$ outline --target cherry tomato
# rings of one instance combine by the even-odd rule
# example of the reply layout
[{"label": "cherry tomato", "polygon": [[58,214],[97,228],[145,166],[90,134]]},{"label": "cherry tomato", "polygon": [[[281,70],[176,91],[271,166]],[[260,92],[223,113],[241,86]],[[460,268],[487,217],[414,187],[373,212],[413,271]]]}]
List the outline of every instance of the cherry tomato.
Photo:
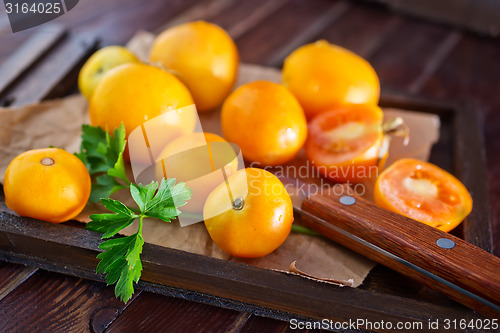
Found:
[{"label": "cherry tomato", "polygon": [[264,256],[274,251],[285,241],[290,232],[293,220],[293,209],[291,200],[284,186],[277,177],[265,170],[256,168],[248,168],[239,171],[230,177],[210,193],[206,201],[203,214],[206,228],[212,239],[222,250],[233,256],[251,258]]},{"label": "cherry tomato", "polygon": [[379,100],[380,86],[378,77],[372,66],[364,59],[352,52],[339,46],[330,43],[324,40],[320,40],[316,42],[304,45],[295,50],[285,59],[282,74],[283,84],[295,95],[302,106],[308,120],[321,113],[350,103],[357,104],[368,104],[377,105]]},{"label": "cherry tomato", "polygon": [[[381,160],[380,155],[380,150],[384,137],[382,126],[383,113],[379,107],[371,105],[363,105],[351,104],[317,115],[310,123],[308,128],[309,136],[305,145],[306,156],[311,160],[321,174],[328,179],[338,182],[358,182],[369,178],[376,177]],[[387,154],[383,154],[382,162]]]},{"label": "cherry tomato", "polygon": [[75,155],[58,148],[31,149],[14,158],[6,169],[3,186],[6,205],[20,215],[55,223],[60,223],[74,218],[83,210],[89,198],[91,187],[91,180],[87,168]]},{"label": "cherry tomato", "polygon": [[290,91],[281,85],[267,81],[255,81],[241,86],[230,94],[224,103],[221,112],[221,125],[224,136],[228,141],[237,144],[241,149],[243,155],[246,160],[264,165],[277,165],[285,163],[294,158],[302,147],[306,139],[307,133],[307,125],[303,109]]},{"label": "cherry tomato", "polygon": [[192,95],[198,110],[202,112],[211,110],[220,105],[224,99],[231,91],[236,81],[238,70],[239,59],[237,47],[227,32],[217,25],[203,21],[195,21],[174,26],[164,31],[154,40],[149,58],[152,63],[159,62],[167,69],[179,73]]},{"label": "cherry tomato", "polygon": [[472,210],[472,198],[463,184],[451,174],[430,163],[414,159],[401,159],[394,163],[380,174],[375,185],[374,198],[377,205],[447,232],[459,225]]},{"label": "cherry tomato", "polygon": [[202,214],[204,204],[206,199],[212,190],[218,185],[224,181],[222,173],[213,171],[223,167],[227,176],[234,174],[238,168],[238,161],[232,147],[228,144],[225,152],[221,152],[220,145],[209,149],[211,143],[228,143],[221,137],[212,133],[204,133],[198,132],[185,135],[173,141],[167,145],[160,155],[160,160],[166,158],[163,163],[158,163],[156,167],[156,178],[158,181],[162,178],[176,178],[177,181],[185,182],[188,187],[192,190],[192,197],[182,208],[182,212],[189,212]]}]

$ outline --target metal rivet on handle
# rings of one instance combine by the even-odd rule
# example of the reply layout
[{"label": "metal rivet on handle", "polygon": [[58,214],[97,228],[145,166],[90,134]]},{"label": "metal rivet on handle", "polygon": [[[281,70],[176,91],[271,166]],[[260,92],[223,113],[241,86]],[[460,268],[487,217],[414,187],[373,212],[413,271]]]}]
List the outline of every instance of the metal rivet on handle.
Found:
[{"label": "metal rivet on handle", "polygon": [[353,205],[356,201],[357,200],[353,197],[345,195],[346,196],[342,196],[339,200],[341,204],[346,205]]},{"label": "metal rivet on handle", "polygon": [[450,249],[454,247],[455,246],[455,242],[453,240],[445,238],[441,238],[436,241],[436,242],[439,247],[446,249]]}]

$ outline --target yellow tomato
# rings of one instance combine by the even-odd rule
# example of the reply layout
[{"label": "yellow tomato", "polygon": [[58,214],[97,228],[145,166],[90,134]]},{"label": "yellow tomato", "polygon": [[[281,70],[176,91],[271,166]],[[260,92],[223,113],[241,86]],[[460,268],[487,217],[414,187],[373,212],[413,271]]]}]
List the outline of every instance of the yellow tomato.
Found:
[{"label": "yellow tomato", "polygon": [[268,81],[256,81],[244,85],[235,90],[226,100],[223,105],[221,115],[222,129],[224,136],[228,141],[236,144],[241,148],[243,156],[248,160],[263,165],[278,165],[293,159],[302,147],[307,137],[307,123],[302,108],[293,95],[284,86]]},{"label": "yellow tomato", "polygon": [[295,95],[303,107],[308,120],[318,114],[336,108],[345,104],[378,104],[380,89],[380,84],[376,73],[372,67],[367,61],[350,51],[322,40],[315,43],[305,45],[292,52],[285,60],[282,75],[283,84]]},{"label": "yellow tomato", "polygon": [[203,213],[207,230],[214,242],[224,251],[233,256],[251,258],[264,256],[274,251],[284,242],[290,233],[293,220],[293,209],[291,200],[284,186],[277,177],[265,170],[256,168],[248,168],[239,171],[228,179],[227,183],[221,184],[210,193],[205,204]]},{"label": "yellow tomato", "polygon": [[25,152],[14,158],[7,168],[4,179],[4,186],[5,200],[8,207],[20,215],[55,223],[63,222],[74,218],[83,210],[90,196],[91,180],[88,171],[85,166],[76,156],[58,148],[49,148],[45,149],[36,149]]},{"label": "yellow tomato", "polygon": [[188,187],[192,190],[192,198],[181,208],[182,212],[198,213],[202,214],[205,201],[209,194],[213,189],[224,181],[224,176],[220,169],[224,169],[227,178],[236,172],[238,167],[238,162],[237,157],[232,147],[221,137],[212,133],[192,133],[181,137],[171,142],[160,155],[160,162],[156,164],[156,178],[174,178],[179,182],[185,182]]},{"label": "yellow tomato", "polygon": [[125,63],[138,63],[139,59],[130,51],[123,47],[119,46],[109,46],[101,49],[96,52],[86,61],[79,74],[78,81],[78,85],[81,92],[89,101],[100,79],[111,69]]},{"label": "yellow tomato", "polygon": [[147,168],[154,160],[158,159],[165,147],[174,140],[184,135],[193,133],[196,127],[198,118],[194,104],[192,105],[164,113],[146,122],[139,128],[139,127],[128,136],[127,147],[125,158],[130,160],[134,169],[135,166],[141,166],[141,168]]},{"label": "yellow tomato", "polygon": [[167,70],[173,70],[179,73],[191,92],[198,110],[203,112],[219,106],[234,86],[237,76],[239,59],[237,48],[230,36],[219,26],[203,21],[196,21],[183,24],[167,29],[155,39],[150,55],[151,63],[160,62]]},{"label": "yellow tomato", "polygon": [[99,126],[111,132],[123,122],[127,136],[136,128],[145,122],[168,111],[178,109],[193,104],[193,100],[187,88],[173,75],[161,69],[150,65],[133,63],[121,65],[112,69],[103,76],[90,100],[89,109],[90,121],[93,126]]}]

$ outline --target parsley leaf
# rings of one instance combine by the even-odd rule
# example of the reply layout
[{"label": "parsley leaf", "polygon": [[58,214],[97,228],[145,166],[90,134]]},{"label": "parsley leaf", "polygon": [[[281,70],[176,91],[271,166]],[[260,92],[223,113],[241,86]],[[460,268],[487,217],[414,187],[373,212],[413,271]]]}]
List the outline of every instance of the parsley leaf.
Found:
[{"label": "parsley leaf", "polygon": [[79,153],[75,154],[86,166],[90,174],[94,179],[90,199],[91,201],[96,202],[102,198],[106,198],[120,189],[128,188],[130,182],[126,174],[123,158],[123,155],[126,144],[126,135],[124,127],[122,123],[119,128],[114,130],[113,136],[106,131],[99,127],[95,127],[88,125],[82,125],[82,141]]},{"label": "parsley leaf", "polygon": [[94,214],[89,217],[93,220],[87,224],[87,229],[103,233],[102,239],[109,238],[115,235],[121,230],[129,226],[138,217],[132,216],[134,217],[118,214]]},{"label": "parsley leaf", "polygon": [[131,225],[139,217],[139,226],[136,233],[126,237],[109,239],[100,244],[99,248],[105,251],[96,256],[100,261],[96,269],[96,273],[106,273],[106,280],[108,285],[115,284],[115,295],[126,303],[134,293],[133,283],[138,281],[141,275],[142,267],[140,257],[144,243],[142,235],[143,219],[147,217],[154,217],[169,222],[181,213],[177,208],[185,204],[190,199],[192,192],[184,183],[175,184],[175,179],[163,179],[159,184],[154,181],[147,185],[130,184],[130,192],[139,209],[139,213],[118,201],[111,199],[102,199],[101,203],[113,213],[95,214],[90,216],[92,221],[87,224],[87,229],[103,233],[102,238],[106,239],[116,235],[121,230]]},{"label": "parsley leaf", "polygon": [[95,214],[90,216],[92,221],[87,224],[87,229],[103,233],[102,239],[111,237],[117,234],[121,230],[131,225],[134,220],[140,216],[122,203],[112,199],[102,199],[101,202],[108,210],[115,212],[115,214]]},{"label": "parsley leaf", "polygon": [[130,190],[132,197],[137,204],[141,212],[146,212],[146,204],[151,201],[155,194],[158,188],[158,183],[153,182],[148,185],[140,185],[138,186],[134,184],[130,185]]},{"label": "parsley leaf", "polygon": [[152,182],[152,183],[141,188],[134,184],[131,185],[131,194],[134,199],[143,213],[150,217],[154,217],[170,223],[172,218],[177,216],[180,212],[177,208],[185,204],[185,201],[191,197],[191,190],[182,183],[175,185],[175,179],[163,179],[160,184]]},{"label": "parsley leaf", "polygon": [[140,260],[140,256],[144,242],[141,233],[138,232],[130,236],[108,240],[102,243],[99,247],[106,251],[99,254],[97,258],[101,260],[98,265],[96,271],[98,273],[107,273],[106,280],[108,285],[115,284],[115,296],[125,302],[129,300],[134,293],[133,282],[138,282],[141,275],[142,268],[142,264]]},{"label": "parsley leaf", "polygon": [[93,202],[99,202],[102,198],[106,198],[119,190],[124,189],[129,187],[120,183],[113,177],[107,174],[102,174],[94,178],[95,180],[92,184],[91,192],[89,200]]}]

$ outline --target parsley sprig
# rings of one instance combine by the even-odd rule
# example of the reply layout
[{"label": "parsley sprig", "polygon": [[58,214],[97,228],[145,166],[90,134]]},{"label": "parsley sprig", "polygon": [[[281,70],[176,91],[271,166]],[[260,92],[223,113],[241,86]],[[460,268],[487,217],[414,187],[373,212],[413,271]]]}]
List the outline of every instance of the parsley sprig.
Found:
[{"label": "parsley sprig", "polygon": [[[147,217],[157,218],[164,221],[169,222],[181,213],[178,208],[185,204],[192,194],[191,190],[182,183],[175,185],[175,179],[162,180],[159,184],[155,181],[147,185],[130,184],[130,192],[139,209],[131,209],[119,201],[107,198],[101,200],[102,205],[114,213],[96,214],[90,216],[92,221],[87,224],[87,229],[103,233],[102,238],[107,240],[101,243],[99,248],[105,251],[96,256],[100,261],[96,269],[96,273],[106,273],[106,280],[108,285],[115,284],[115,295],[124,302],[128,301],[134,293],[133,283],[138,281],[141,275],[142,267],[140,258],[144,242],[142,234],[143,219]],[[137,219],[139,219],[139,225],[136,233],[126,237],[108,239],[114,236],[123,229],[131,225]]]},{"label": "parsley sprig", "polygon": [[[123,124],[111,134],[101,128],[88,125],[82,125],[82,140],[80,152],[75,154],[86,166],[93,179],[90,201],[100,202],[112,213],[96,214],[90,216],[92,221],[87,224],[87,229],[103,233],[102,239],[108,239],[100,244],[99,248],[105,250],[96,257],[101,260],[96,269],[96,273],[105,273],[108,285],[115,284],[115,295],[126,303],[134,293],[133,283],[139,281],[142,270],[142,265],[140,257],[144,243],[142,232],[144,218],[149,217],[156,218],[169,222],[180,214],[178,207],[182,207],[191,196],[191,190],[182,183],[175,185],[175,179],[163,179],[160,183],[154,182],[147,185],[137,185],[130,182],[126,174],[123,155],[126,144],[126,135]],[[129,187],[131,195],[139,208],[131,208],[119,201],[108,198],[117,191]],[[139,225],[136,233],[126,237],[114,238],[110,239],[122,230],[128,227],[139,218]]]},{"label": "parsley sprig", "polygon": [[125,171],[123,155],[126,144],[126,135],[124,127],[122,123],[119,128],[115,129],[112,136],[106,131],[101,128],[88,125],[82,125],[82,140],[80,152],[75,154],[86,166],[93,179],[90,201],[97,202],[103,198],[107,198],[112,194],[119,190],[124,189],[129,187],[130,183]]}]

